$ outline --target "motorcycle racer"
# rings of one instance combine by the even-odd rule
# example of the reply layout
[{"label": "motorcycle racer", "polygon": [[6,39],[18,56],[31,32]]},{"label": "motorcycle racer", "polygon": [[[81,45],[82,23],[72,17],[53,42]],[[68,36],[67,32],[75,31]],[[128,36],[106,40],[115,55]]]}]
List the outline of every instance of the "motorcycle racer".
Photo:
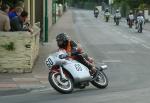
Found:
[{"label": "motorcycle racer", "polygon": [[96,73],[96,69],[93,63],[92,64],[93,60],[89,57],[88,56],[88,55],[84,53],[79,43],[78,45],[75,41],[71,40],[71,38],[65,33],[61,33],[56,36],[57,45],[59,48],[60,49],[65,49],[70,58],[74,59],[81,63],[87,67],[88,67],[90,71],[94,74]]}]

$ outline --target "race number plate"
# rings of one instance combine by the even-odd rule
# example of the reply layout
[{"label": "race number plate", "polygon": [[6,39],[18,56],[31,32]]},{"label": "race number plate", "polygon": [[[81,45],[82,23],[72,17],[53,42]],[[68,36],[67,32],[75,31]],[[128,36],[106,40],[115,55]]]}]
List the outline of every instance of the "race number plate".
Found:
[{"label": "race number plate", "polygon": [[53,62],[51,59],[52,58],[48,58],[47,57],[46,64],[50,69],[52,67],[54,63]]}]

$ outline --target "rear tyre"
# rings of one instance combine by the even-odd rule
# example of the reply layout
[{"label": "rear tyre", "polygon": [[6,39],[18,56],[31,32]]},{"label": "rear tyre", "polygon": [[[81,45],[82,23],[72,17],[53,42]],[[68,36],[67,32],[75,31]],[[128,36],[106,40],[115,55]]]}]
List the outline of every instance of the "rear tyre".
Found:
[{"label": "rear tyre", "polygon": [[109,20],[109,17],[106,16],[106,22],[110,21]]},{"label": "rear tyre", "polygon": [[99,73],[96,79],[92,81],[91,80],[91,84],[98,88],[102,89],[107,87],[108,85],[108,79],[106,75],[103,71],[99,71]]},{"label": "rear tyre", "polygon": [[73,90],[73,79],[71,77],[67,76],[67,80],[63,80],[61,77],[60,73],[56,72],[58,73],[49,73],[49,75],[48,79],[52,87],[57,91],[61,93],[66,94],[71,93]]}]

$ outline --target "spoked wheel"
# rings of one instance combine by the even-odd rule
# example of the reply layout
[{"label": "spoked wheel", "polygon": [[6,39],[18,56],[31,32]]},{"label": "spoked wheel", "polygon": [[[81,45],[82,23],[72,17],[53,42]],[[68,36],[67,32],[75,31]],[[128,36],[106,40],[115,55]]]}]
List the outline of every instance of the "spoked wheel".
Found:
[{"label": "spoked wheel", "polygon": [[67,80],[62,79],[60,73],[49,73],[49,81],[52,87],[57,91],[61,93],[66,94],[71,93],[73,90],[73,81],[71,77],[67,76]]},{"label": "spoked wheel", "polygon": [[99,71],[98,75],[96,79],[90,82],[96,87],[99,88],[104,88],[108,86],[108,81],[107,77],[103,71]]}]

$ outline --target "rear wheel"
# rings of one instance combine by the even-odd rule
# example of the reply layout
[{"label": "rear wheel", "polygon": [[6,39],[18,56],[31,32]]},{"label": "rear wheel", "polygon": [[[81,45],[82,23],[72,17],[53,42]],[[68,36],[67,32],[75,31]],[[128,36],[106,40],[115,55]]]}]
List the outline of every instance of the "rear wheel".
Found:
[{"label": "rear wheel", "polygon": [[107,87],[108,85],[108,81],[107,77],[103,71],[99,71],[97,78],[95,80],[91,81],[92,85],[93,85],[98,88],[102,88],[100,89]]},{"label": "rear wheel", "polygon": [[106,22],[110,21],[109,20],[109,17],[106,16]]},{"label": "rear wheel", "polygon": [[62,79],[60,73],[56,72],[58,73],[49,73],[49,78],[48,78],[51,85],[55,90],[61,93],[66,94],[71,93],[73,90],[73,80],[70,76],[66,76],[67,78],[67,80]]}]

